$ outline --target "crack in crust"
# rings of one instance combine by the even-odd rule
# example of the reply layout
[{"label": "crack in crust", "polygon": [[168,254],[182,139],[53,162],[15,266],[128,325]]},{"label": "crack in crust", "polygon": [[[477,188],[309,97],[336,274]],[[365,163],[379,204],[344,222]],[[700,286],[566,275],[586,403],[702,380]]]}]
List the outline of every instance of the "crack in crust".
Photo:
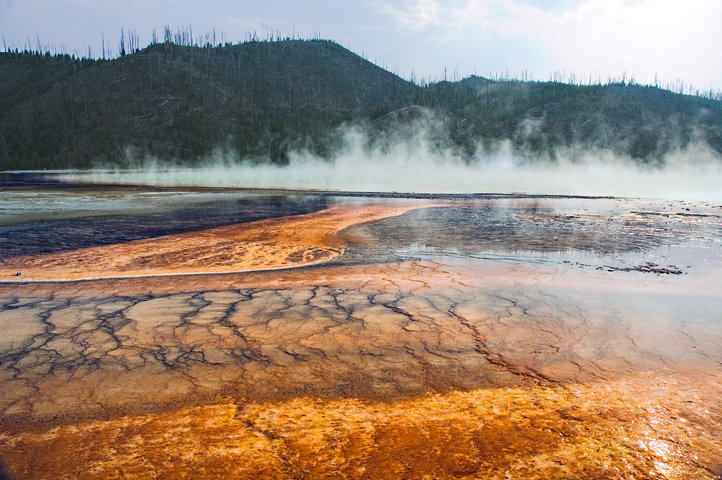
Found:
[{"label": "crack in crust", "polygon": [[[665,320],[665,303],[654,296],[637,305],[643,297],[617,298],[611,303],[603,296],[518,286],[515,278],[508,278],[509,287],[488,285],[488,275],[474,276],[467,267],[434,261],[365,267],[365,274],[301,285],[294,281],[263,287],[200,292],[154,293],[143,295],[15,296],[0,299],[0,373],[4,387],[0,400],[0,417],[7,422],[103,415],[109,412],[140,411],[173,401],[201,402],[217,394],[236,394],[255,399],[316,395],[386,399],[436,392],[517,385],[557,385],[608,380],[653,369],[718,368],[721,331],[687,324],[681,329],[674,321],[674,312]],[[714,310],[698,298],[683,308],[700,320],[710,316]],[[650,340],[643,324],[653,316],[658,333]]]}]

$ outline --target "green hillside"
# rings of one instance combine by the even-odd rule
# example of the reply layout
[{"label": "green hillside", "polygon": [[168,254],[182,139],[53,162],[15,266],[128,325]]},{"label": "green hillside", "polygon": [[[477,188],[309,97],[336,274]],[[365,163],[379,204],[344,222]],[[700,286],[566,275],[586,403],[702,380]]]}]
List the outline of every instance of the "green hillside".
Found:
[{"label": "green hillside", "polygon": [[491,150],[507,139],[517,155],[531,161],[554,160],[561,148],[566,152],[594,148],[605,149],[650,164],[661,163],[664,153],[701,141],[722,155],[722,102],[649,87],[622,84],[583,86],[544,82],[493,81],[480,77],[421,86],[411,83],[363,59],[334,42],[289,40],[273,42],[253,42],[215,47],[193,47],[164,42],[113,60],[93,60],[27,53],[0,54],[0,170],[59,168],[84,168],[103,165],[131,166],[136,159],[149,156],[191,166],[219,150],[258,162],[287,163],[289,151],[303,149],[328,159],[342,142],[339,125],[355,125],[367,130],[369,146],[402,140],[414,129],[426,128],[432,148],[449,149],[471,161],[480,149]]}]

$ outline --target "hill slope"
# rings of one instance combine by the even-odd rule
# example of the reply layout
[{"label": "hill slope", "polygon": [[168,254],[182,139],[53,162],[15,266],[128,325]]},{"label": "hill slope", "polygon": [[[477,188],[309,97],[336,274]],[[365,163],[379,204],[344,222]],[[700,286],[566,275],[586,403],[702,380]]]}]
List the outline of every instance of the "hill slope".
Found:
[{"label": "hill slope", "polygon": [[203,48],[158,43],[136,53],[108,61],[79,60],[70,57],[14,53],[0,55],[0,169],[83,168],[106,164],[127,165],[146,155],[191,165],[219,150],[259,161],[287,163],[289,151],[302,148],[322,157],[331,157],[342,141],[339,125],[356,123],[367,130],[369,144],[398,141],[404,131],[424,128],[433,148],[448,149],[469,160],[482,149],[492,149],[507,139],[517,155],[531,160],[548,159],[584,149],[603,149],[647,163],[659,163],[666,153],[699,142],[722,154],[722,102],[677,94],[654,88],[622,84],[582,86],[553,83],[506,81],[496,82],[474,76],[456,83],[442,82],[422,87],[403,80],[330,41],[287,40]]}]

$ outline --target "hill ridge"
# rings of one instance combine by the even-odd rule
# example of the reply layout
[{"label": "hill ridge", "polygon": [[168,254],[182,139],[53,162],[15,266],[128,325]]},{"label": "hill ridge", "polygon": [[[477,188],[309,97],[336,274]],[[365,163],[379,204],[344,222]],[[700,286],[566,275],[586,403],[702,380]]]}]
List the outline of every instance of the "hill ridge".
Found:
[{"label": "hill ridge", "polygon": [[[229,158],[286,164],[292,151],[301,149],[323,158],[332,158],[343,143],[342,125],[359,125],[366,134],[369,147],[400,140],[399,131],[426,127],[434,149],[449,149],[468,162],[506,141],[518,157],[531,161],[557,159],[561,151],[606,150],[646,164],[660,164],[668,153],[700,142],[717,155],[722,154],[722,101],[673,93],[659,88],[627,84],[581,86],[552,82],[499,81],[473,76],[454,82],[439,82],[421,86],[400,78],[330,40],[285,40],[271,42],[258,41],[215,47],[186,46],[159,42],[134,53],[110,60],[80,59],[63,55],[8,53],[0,57],[0,170],[59,168],[85,168],[102,165],[132,166],[137,159],[153,158],[185,165],[195,165],[219,151]],[[390,113],[407,111],[392,121],[387,121]]]}]

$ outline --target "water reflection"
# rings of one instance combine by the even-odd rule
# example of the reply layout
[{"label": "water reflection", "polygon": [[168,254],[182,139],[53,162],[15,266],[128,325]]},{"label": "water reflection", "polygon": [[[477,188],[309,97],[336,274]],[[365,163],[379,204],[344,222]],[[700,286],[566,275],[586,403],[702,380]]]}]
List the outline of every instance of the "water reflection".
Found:
[{"label": "water reflection", "polygon": [[403,215],[349,228],[349,233],[368,238],[374,258],[385,257],[396,260],[462,258],[547,265],[568,265],[614,271],[618,270],[673,274],[716,272],[722,264],[721,258],[722,220],[718,215],[662,215],[624,211],[604,215],[592,212],[565,212],[552,209],[538,210],[465,206],[414,210]]}]

